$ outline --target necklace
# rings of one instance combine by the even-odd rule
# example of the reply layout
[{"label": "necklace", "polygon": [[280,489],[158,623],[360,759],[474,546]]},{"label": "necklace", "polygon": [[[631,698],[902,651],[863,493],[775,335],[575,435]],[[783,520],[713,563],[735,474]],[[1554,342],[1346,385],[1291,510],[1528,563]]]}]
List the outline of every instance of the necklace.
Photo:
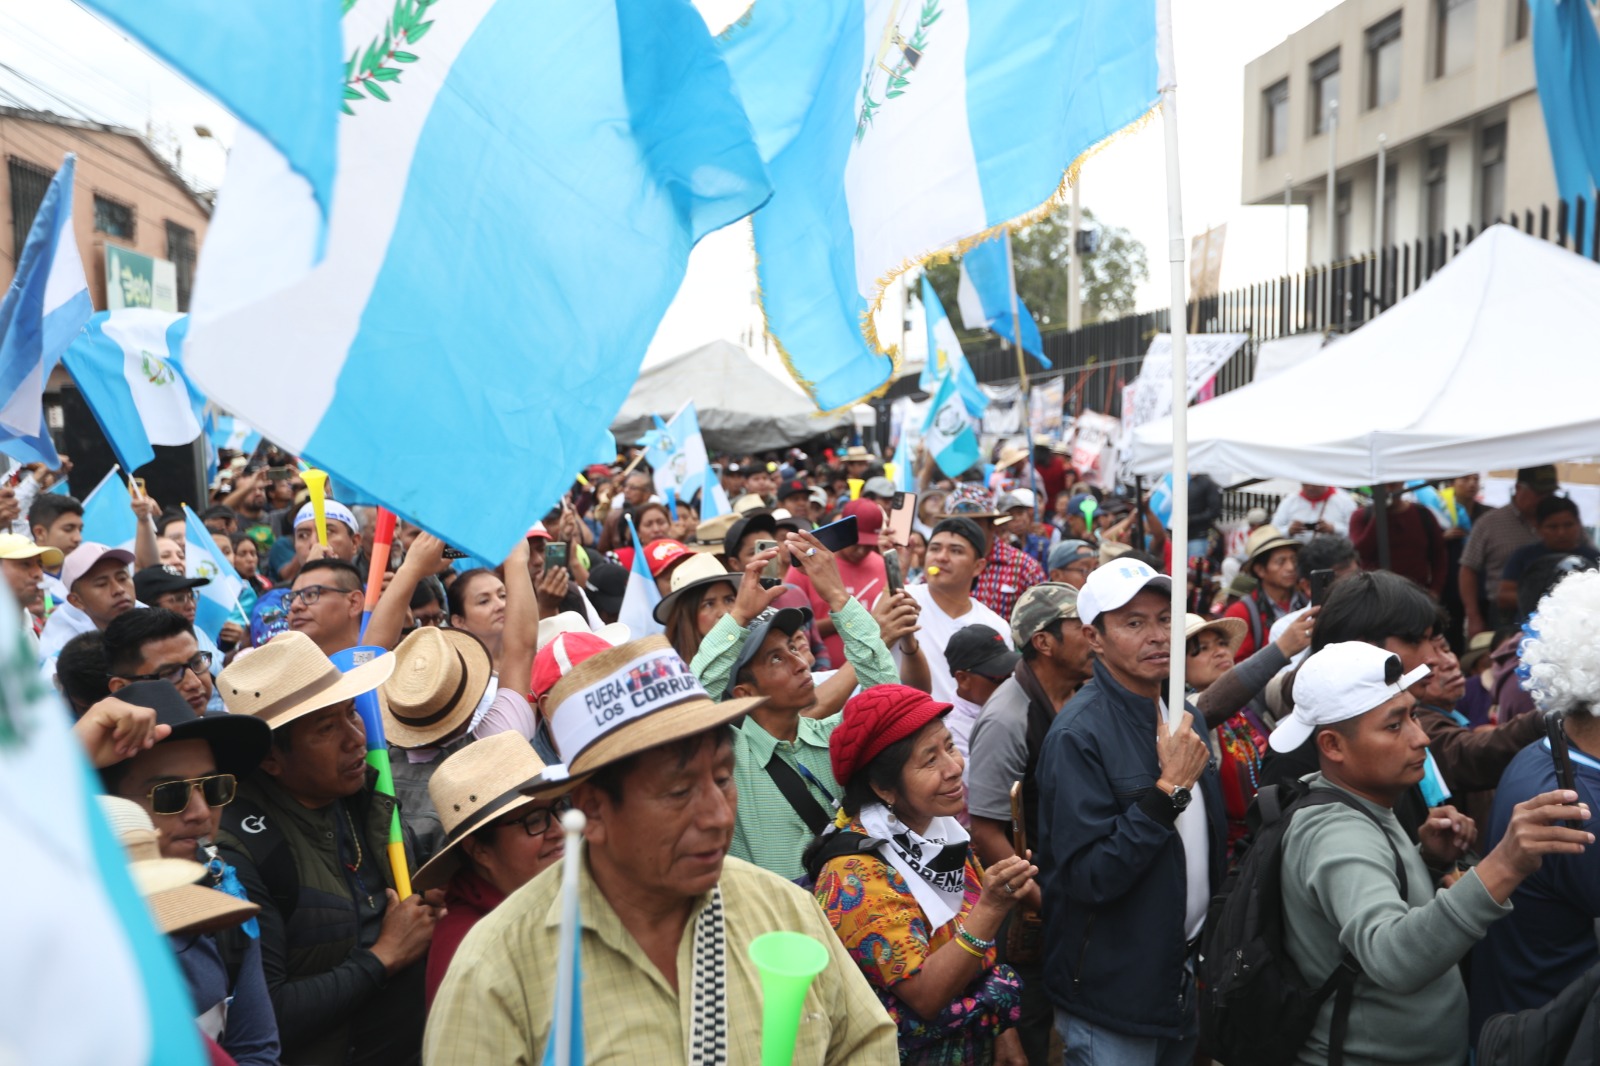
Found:
[{"label": "necklace", "polygon": [[352,818],[347,808],[341,802],[340,807],[350,831],[352,844],[355,852],[355,864],[345,863],[346,868],[350,873],[359,875],[359,871],[362,861],[362,852],[357,831]]}]

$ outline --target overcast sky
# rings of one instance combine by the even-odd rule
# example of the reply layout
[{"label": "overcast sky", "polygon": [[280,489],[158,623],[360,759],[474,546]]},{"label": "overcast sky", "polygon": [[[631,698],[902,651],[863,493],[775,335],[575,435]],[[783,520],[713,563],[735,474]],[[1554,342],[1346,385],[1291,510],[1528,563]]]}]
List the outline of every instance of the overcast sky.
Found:
[{"label": "overcast sky", "polygon": [[[1284,209],[1240,207],[1244,64],[1332,7],[1337,0],[1174,0],[1174,31],[1179,90],[1183,216],[1188,237],[1225,221],[1228,229],[1222,280],[1224,289],[1278,275],[1288,259],[1297,267],[1304,262],[1304,208],[1292,209],[1287,248]],[[0,102],[85,113],[93,118],[152,132],[157,143],[181,150],[183,170],[202,186],[219,185],[236,123],[231,116],[116,31],[69,0],[0,0]],[[1082,201],[1104,223],[1129,229],[1147,248],[1151,278],[1138,295],[1141,310],[1163,305],[1167,297],[1165,160],[1162,128],[1158,120],[1097,155],[1082,171]],[[754,278],[747,222],[708,236],[692,255],[688,275],[651,348],[650,362],[720,338],[737,340],[752,321]],[[695,0],[713,31],[721,30],[748,6],[748,0]],[[215,140],[198,138],[194,126],[208,127]]]}]

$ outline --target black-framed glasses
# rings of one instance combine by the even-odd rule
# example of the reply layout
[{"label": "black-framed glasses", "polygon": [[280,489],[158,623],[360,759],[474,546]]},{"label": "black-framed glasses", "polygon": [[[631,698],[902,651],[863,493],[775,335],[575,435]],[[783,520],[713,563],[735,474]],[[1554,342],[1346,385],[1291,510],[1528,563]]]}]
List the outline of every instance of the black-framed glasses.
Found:
[{"label": "black-framed glasses", "polygon": [[286,607],[292,608],[297,600],[304,603],[308,607],[314,606],[325,592],[342,595],[348,594],[355,590],[346,590],[335,586],[311,585],[287,592],[282,601]]},{"label": "black-framed glasses", "polygon": [[201,651],[197,653],[186,662],[164,664],[151,673],[130,675],[113,675],[128,681],[164,681],[177,685],[186,669],[198,677],[209,672],[213,657],[210,652]]},{"label": "black-framed glasses", "polygon": [[557,821],[562,814],[571,809],[571,800],[564,796],[552,802],[549,807],[532,810],[520,818],[497,823],[497,829],[519,824],[529,837],[538,837],[547,833],[552,823]]},{"label": "black-framed glasses", "polygon": [[191,604],[195,602],[196,595],[193,589],[186,589],[178,591],[171,592],[164,595],[164,599],[174,604],[181,605]]},{"label": "black-framed glasses", "polygon": [[154,786],[148,794],[152,813],[160,815],[176,815],[182,813],[188,806],[192,790],[198,787],[207,806],[218,809],[229,804],[236,798],[237,782],[234,774],[220,773],[196,778],[163,782]]}]

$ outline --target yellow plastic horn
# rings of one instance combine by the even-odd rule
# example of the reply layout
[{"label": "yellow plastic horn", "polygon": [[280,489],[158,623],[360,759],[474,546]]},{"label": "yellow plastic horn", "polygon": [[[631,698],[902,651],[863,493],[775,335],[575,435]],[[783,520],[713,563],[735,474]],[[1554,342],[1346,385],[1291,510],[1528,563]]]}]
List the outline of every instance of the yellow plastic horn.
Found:
[{"label": "yellow plastic horn", "polygon": [[852,478],[847,479],[849,490],[849,496],[852,501],[858,500],[865,483],[865,479]]},{"label": "yellow plastic horn", "polygon": [[328,479],[328,473],[319,469],[307,469],[302,472],[301,477],[308,490],[309,498],[312,505],[318,542],[325,548],[328,546],[328,534],[325,508]]}]

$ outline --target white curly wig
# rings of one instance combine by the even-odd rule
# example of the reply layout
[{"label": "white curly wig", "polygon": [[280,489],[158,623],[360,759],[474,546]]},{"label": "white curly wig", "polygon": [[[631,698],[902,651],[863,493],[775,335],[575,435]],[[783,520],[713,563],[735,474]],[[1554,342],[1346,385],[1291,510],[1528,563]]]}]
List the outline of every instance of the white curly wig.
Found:
[{"label": "white curly wig", "polygon": [[1538,707],[1547,714],[1572,710],[1600,712],[1600,571],[1583,571],[1566,576],[1543,597],[1525,629],[1527,635],[1521,644],[1519,674],[1523,687],[1529,692]]}]

